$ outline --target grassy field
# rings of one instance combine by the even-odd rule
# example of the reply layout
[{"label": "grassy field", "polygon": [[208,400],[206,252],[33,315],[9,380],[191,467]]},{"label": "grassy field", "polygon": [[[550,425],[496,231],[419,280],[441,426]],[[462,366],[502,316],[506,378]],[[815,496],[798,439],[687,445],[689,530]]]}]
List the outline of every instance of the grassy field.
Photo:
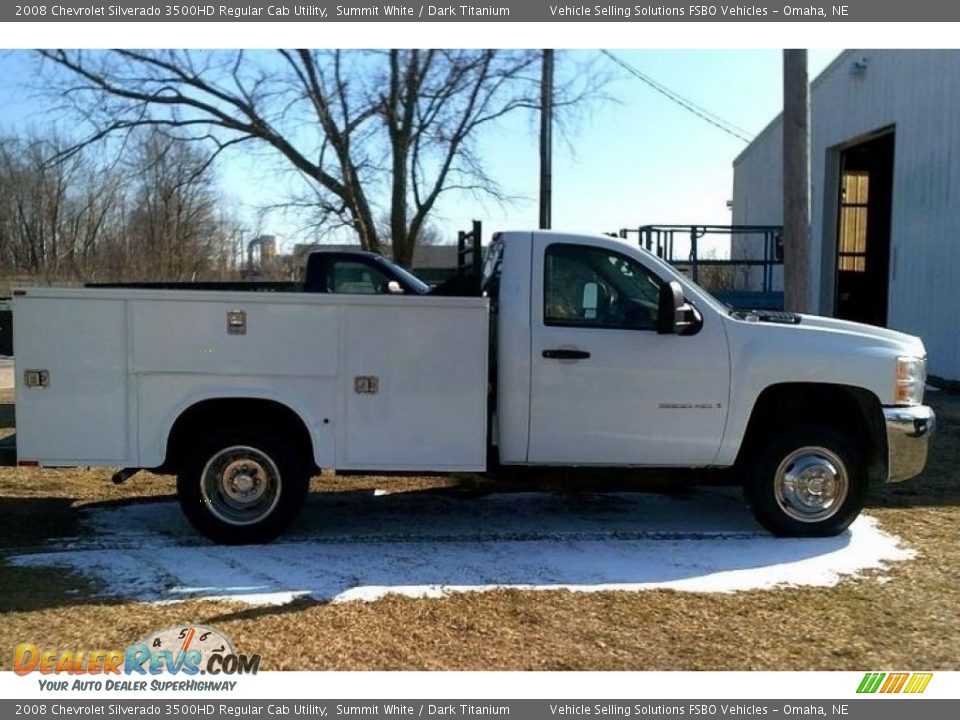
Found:
[{"label": "grassy field", "polygon": [[[2,562],[5,556],[46,547],[86,531],[80,518],[82,507],[170,497],[174,480],[144,474],[120,489],[108,483],[109,472],[0,469],[0,668],[9,670],[14,644],[27,641],[55,648],[121,647],[158,628],[183,623],[209,624],[225,632],[241,651],[262,653],[264,669],[627,670],[859,670],[864,668],[955,669],[960,652],[960,554],[956,540],[960,529],[960,397],[933,392],[929,401],[937,409],[939,426],[927,471],[918,479],[876,491],[867,511],[919,553],[915,560],[829,588],[807,588],[720,595],[664,591],[595,593],[498,591],[455,595],[440,599],[387,598],[375,602],[335,604],[305,601],[272,608],[208,601],[155,605],[95,597],[98,589],[90,580],[56,570],[21,569]],[[313,491],[386,487],[402,492],[439,484],[472,490],[468,480],[353,478],[344,483],[323,476],[314,480]]]}]

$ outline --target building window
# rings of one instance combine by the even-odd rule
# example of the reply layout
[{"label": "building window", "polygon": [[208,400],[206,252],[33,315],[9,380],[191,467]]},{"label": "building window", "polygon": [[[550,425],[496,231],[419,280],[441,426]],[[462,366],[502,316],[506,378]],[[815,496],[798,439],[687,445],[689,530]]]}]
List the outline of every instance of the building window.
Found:
[{"label": "building window", "polygon": [[850,272],[866,272],[867,229],[869,184],[869,173],[865,171],[846,171],[842,176],[839,223],[840,227],[838,253],[838,270]]}]

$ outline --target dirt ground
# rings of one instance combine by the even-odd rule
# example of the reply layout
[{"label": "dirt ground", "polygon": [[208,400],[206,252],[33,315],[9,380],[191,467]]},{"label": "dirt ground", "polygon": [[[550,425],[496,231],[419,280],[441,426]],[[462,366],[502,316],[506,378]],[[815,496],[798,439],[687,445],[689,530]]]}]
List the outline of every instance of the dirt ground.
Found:
[{"label": "dirt ground", "polygon": [[[157,605],[100,597],[96,581],[59,570],[15,567],[3,558],[49,548],[84,533],[83,509],[171,497],[173,479],[144,474],[120,489],[108,483],[109,471],[3,469],[0,478],[0,668],[9,669],[14,644],[27,641],[56,648],[122,647],[154,630],[181,623],[210,625],[226,633],[241,651],[262,653],[262,669],[629,670],[860,670],[864,668],[955,669],[960,651],[960,552],[957,542],[960,518],[960,397],[935,391],[927,399],[938,412],[938,429],[927,471],[919,478],[874,492],[867,512],[918,552],[918,558],[826,588],[798,588],[728,594],[683,593],[672,591],[575,593],[508,590],[461,594],[431,599],[390,596],[374,602],[329,603],[307,599],[280,606],[259,607],[208,600]],[[313,491],[389,488],[404,493],[439,486],[465,494],[503,490],[465,478],[320,478],[313,480]]]}]

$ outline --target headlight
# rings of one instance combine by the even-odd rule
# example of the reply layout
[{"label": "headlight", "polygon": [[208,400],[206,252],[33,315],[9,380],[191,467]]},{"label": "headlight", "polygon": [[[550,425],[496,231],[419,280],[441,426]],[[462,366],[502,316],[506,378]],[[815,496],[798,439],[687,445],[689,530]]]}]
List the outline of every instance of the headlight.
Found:
[{"label": "headlight", "polygon": [[894,403],[900,405],[918,405],[922,404],[926,378],[926,358],[908,357],[898,357],[896,367],[896,380],[894,396]]}]

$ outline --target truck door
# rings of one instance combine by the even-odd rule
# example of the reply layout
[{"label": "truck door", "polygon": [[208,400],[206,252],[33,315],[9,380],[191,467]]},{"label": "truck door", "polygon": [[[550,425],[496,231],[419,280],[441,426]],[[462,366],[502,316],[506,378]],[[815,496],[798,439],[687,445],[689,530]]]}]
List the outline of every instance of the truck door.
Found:
[{"label": "truck door", "polygon": [[535,233],[531,301],[531,385],[528,463],[639,466],[706,465],[715,461],[726,418],[729,384],[729,356],[725,332],[717,316],[705,313],[702,328],[694,335],[661,335],[656,332],[658,294],[663,280],[641,262],[635,251],[614,241],[584,244],[583,240]]}]

